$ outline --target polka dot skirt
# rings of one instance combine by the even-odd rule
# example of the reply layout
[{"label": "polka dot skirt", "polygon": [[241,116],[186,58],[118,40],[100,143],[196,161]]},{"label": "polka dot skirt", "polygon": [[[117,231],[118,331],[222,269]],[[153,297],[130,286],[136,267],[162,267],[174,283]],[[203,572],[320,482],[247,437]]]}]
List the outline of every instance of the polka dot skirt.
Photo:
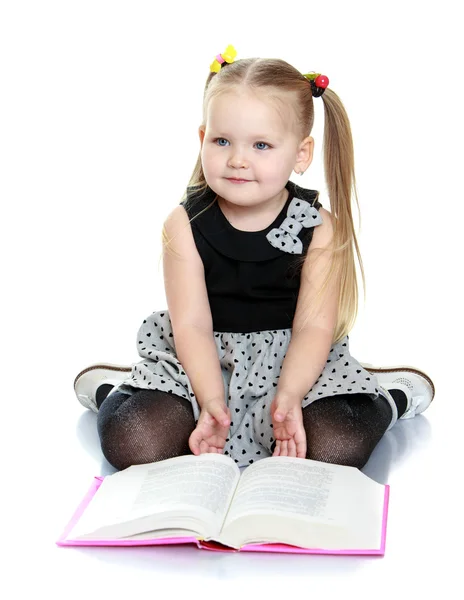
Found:
[{"label": "polka dot skirt", "polygon": [[[270,412],[270,405],[274,397],[282,365],[291,337],[291,328],[247,333],[233,333],[215,332],[214,337],[220,361],[226,400],[230,408],[232,422],[224,453],[230,455],[240,467],[247,466],[257,460],[271,455],[271,446],[274,441]],[[176,356],[175,346],[168,310],[153,313],[145,320],[139,330],[137,338],[137,348],[142,360],[133,366],[130,376],[118,391],[132,393],[134,388],[157,389],[176,394],[191,401],[196,421],[201,411],[188,378]],[[323,397],[351,393],[366,393],[374,400],[379,394],[378,381],[375,375],[367,371],[350,355],[348,335],[332,346],[324,369],[301,403],[303,407]]]}]

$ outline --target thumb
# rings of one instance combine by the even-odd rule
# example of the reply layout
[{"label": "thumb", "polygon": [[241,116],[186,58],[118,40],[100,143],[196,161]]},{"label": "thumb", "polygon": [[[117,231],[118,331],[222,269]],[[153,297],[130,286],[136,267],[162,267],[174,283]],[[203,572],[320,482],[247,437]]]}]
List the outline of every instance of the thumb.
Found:
[{"label": "thumb", "polygon": [[277,422],[282,422],[286,420],[291,409],[291,406],[287,405],[286,401],[279,400],[278,405],[275,409],[274,414],[274,420]]},{"label": "thumb", "polygon": [[278,422],[283,422],[285,419],[287,412],[286,410],[278,409],[274,414],[274,419]]},{"label": "thumb", "polygon": [[230,422],[228,411],[226,405],[213,405],[209,407],[209,411],[212,416],[223,426],[229,426]]}]

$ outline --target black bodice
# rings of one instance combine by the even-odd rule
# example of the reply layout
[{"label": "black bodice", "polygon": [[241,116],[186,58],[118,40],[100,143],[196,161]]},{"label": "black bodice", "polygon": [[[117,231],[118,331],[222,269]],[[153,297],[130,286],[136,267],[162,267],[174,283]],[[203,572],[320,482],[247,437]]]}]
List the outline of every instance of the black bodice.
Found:
[{"label": "black bodice", "polygon": [[298,199],[305,201],[318,211],[322,204],[317,200],[319,192],[302,188],[289,180],[286,185],[289,195],[285,205],[273,223],[262,231],[250,232],[235,229],[228,221],[216,201],[200,216],[193,218],[216,199],[216,195],[209,187],[200,193],[193,187],[187,188],[187,199],[182,203],[192,221],[191,226],[197,249],[203,262],[214,331],[219,332],[248,332],[291,328],[295,312],[299,289],[302,262],[301,257],[306,254],[313,235],[314,226],[303,226],[292,242],[301,245],[301,253],[294,254],[274,246],[266,236],[280,226],[289,215],[289,207],[299,205]]}]

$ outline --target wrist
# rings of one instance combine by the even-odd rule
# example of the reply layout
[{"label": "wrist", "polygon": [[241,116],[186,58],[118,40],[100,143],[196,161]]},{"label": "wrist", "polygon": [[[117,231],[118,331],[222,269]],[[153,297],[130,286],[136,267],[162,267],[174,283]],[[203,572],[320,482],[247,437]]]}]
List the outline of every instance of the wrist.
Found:
[{"label": "wrist", "polygon": [[226,404],[223,396],[215,396],[217,397],[205,398],[201,400],[197,398],[197,401],[201,409],[208,409],[208,407],[215,406],[225,406]]},{"label": "wrist", "polygon": [[276,395],[276,399],[279,403],[283,403],[288,406],[301,405],[302,399],[299,395],[287,390],[280,391],[277,389]]}]

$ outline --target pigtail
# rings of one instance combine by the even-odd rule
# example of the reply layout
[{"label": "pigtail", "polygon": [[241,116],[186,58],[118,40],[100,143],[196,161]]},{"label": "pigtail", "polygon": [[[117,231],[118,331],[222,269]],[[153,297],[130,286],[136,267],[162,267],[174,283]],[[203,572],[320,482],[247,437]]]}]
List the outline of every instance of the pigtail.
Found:
[{"label": "pigtail", "polygon": [[333,237],[333,273],[340,282],[338,306],[339,310],[337,327],[334,334],[334,341],[338,341],[350,332],[356,320],[358,309],[358,289],[354,256],[355,248],[362,277],[365,302],[365,278],[362,260],[354,228],[351,206],[352,192],[355,196],[359,214],[359,204],[357,195],[354,162],[354,150],[350,123],[344,107],[338,95],[328,87],[322,95],[325,116],[324,131],[324,168],[334,226]]}]

